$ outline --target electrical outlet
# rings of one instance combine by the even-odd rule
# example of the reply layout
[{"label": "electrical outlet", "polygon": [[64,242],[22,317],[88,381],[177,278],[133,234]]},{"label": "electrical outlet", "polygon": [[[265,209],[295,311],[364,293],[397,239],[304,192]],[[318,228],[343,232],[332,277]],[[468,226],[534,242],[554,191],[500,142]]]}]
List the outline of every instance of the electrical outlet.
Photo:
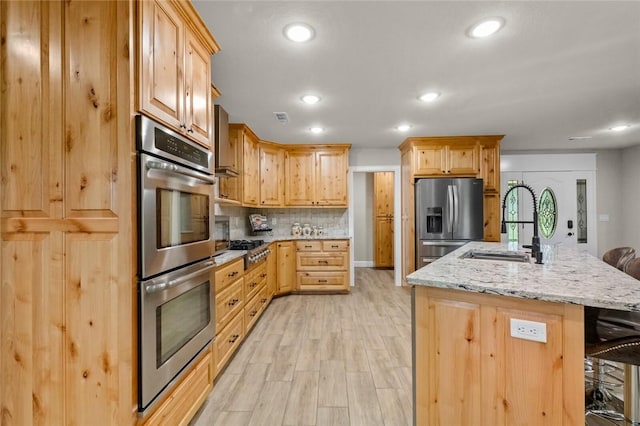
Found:
[{"label": "electrical outlet", "polygon": [[545,343],[547,342],[546,327],[546,323],[530,321],[526,320],[511,318],[510,323],[511,336],[517,338],[534,341]]}]

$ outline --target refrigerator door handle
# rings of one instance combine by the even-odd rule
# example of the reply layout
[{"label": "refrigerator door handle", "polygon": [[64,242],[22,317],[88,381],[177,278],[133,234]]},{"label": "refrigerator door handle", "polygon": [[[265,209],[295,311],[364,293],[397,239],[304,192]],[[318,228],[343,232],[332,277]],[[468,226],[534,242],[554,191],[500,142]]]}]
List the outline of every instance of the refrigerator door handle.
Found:
[{"label": "refrigerator door handle", "polygon": [[459,216],[459,204],[458,189],[457,185],[453,185],[452,187],[453,201],[453,213],[454,217],[453,222],[455,224],[455,228],[458,229],[459,227],[459,222],[458,224]]},{"label": "refrigerator door handle", "polygon": [[449,233],[453,232],[454,209],[453,202],[453,186],[448,184],[447,189],[447,197],[448,219],[448,223],[447,232]]}]

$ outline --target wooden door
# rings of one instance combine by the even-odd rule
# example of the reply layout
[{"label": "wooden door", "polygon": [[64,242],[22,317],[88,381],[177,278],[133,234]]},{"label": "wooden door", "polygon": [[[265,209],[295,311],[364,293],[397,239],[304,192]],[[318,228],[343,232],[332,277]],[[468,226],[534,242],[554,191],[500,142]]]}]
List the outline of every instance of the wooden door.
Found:
[{"label": "wooden door", "polygon": [[259,192],[259,158],[258,141],[253,136],[253,135],[245,131],[243,137],[243,162],[242,189],[243,195],[242,204],[248,206],[258,206]]},{"label": "wooden door", "polygon": [[374,267],[394,267],[394,240],[393,236],[394,218],[394,190],[394,172],[378,172],[374,174],[373,196],[374,210]]},{"label": "wooden door", "polygon": [[446,174],[447,172],[445,161],[445,146],[441,145],[434,145],[430,146],[423,146],[415,148],[415,168],[414,173],[421,176],[440,175]]},{"label": "wooden door", "polygon": [[1,2],[0,9],[2,96],[0,146],[1,273],[0,382],[1,423],[21,425],[44,424],[135,424],[135,416],[135,308],[135,217],[132,202],[135,198],[131,98],[131,53],[133,2]]},{"label": "wooden door", "polygon": [[447,174],[456,175],[475,175],[480,171],[479,152],[479,148],[477,144],[452,144],[447,147]]},{"label": "wooden door", "polygon": [[277,294],[281,294],[290,292],[296,289],[296,253],[294,241],[278,242],[277,245]]},{"label": "wooden door", "polygon": [[259,146],[260,180],[260,206],[284,206],[284,150],[276,146],[261,143]]},{"label": "wooden door", "polygon": [[314,151],[300,150],[285,151],[285,204],[289,206],[310,206],[314,205],[315,199],[315,155]]},{"label": "wooden door", "polygon": [[[184,25],[175,9],[167,2],[161,2],[155,1],[143,1],[138,3],[141,16],[139,91],[140,97],[140,109],[175,129],[179,129],[184,126],[183,117],[184,100],[183,102],[184,86],[183,70],[184,64]],[[209,87],[207,87],[207,97],[209,92]]]},{"label": "wooden door", "polygon": [[185,81],[184,85],[185,113],[185,122],[187,135],[206,147],[211,148],[212,144],[211,136],[212,122],[211,93],[211,57],[208,51],[198,40],[192,31],[186,30],[185,35]]},{"label": "wooden door", "polygon": [[334,206],[338,206],[347,207],[347,176],[348,164],[347,151],[343,150],[328,150],[316,152],[316,168],[315,191],[315,205]]}]

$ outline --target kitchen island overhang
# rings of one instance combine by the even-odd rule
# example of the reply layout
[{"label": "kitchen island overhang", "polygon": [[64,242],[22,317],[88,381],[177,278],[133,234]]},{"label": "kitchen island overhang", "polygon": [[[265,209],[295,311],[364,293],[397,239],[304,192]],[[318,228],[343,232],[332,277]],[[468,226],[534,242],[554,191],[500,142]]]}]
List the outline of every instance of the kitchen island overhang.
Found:
[{"label": "kitchen island overhang", "polygon": [[[436,425],[442,424],[497,425],[526,424],[531,425],[584,425],[584,305],[632,311],[640,310],[640,287],[638,281],[585,253],[559,248],[554,260],[541,264],[465,259],[459,257],[468,250],[506,250],[506,244],[472,242],[407,277],[407,281],[414,286],[412,293],[414,373],[414,406],[415,424]],[[544,325],[546,343],[512,336],[513,319]]]}]

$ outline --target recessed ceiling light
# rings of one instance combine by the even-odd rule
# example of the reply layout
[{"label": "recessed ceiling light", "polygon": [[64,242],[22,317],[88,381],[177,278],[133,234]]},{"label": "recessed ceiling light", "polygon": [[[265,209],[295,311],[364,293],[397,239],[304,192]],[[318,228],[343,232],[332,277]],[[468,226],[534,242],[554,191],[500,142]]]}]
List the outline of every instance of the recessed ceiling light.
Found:
[{"label": "recessed ceiling light", "polygon": [[401,132],[405,132],[411,129],[411,125],[405,124],[401,125],[398,125],[396,128],[397,130]]},{"label": "recessed ceiling light", "polygon": [[475,38],[481,38],[489,36],[496,33],[498,31],[504,26],[505,22],[504,18],[500,17],[493,17],[485,20],[477,24],[470,29],[468,33],[470,37]]},{"label": "recessed ceiling light", "polygon": [[324,128],[320,127],[312,127],[309,129],[312,133],[317,134],[319,134],[323,132],[324,130]]},{"label": "recessed ceiling light", "polygon": [[320,101],[321,98],[319,96],[315,95],[308,94],[303,96],[302,95],[301,100],[305,103],[310,104],[314,104]]},{"label": "recessed ceiling light", "polygon": [[627,129],[632,126],[625,124],[624,125],[620,125],[614,126],[609,128],[609,130],[619,132]]},{"label": "recessed ceiling light", "polygon": [[440,95],[440,93],[436,92],[428,92],[419,96],[418,99],[424,102],[431,102],[438,98]]},{"label": "recessed ceiling light", "polygon": [[285,37],[292,41],[297,42],[305,42],[310,40],[314,37],[315,33],[313,28],[309,25],[305,23],[293,23],[284,27],[284,33]]}]

